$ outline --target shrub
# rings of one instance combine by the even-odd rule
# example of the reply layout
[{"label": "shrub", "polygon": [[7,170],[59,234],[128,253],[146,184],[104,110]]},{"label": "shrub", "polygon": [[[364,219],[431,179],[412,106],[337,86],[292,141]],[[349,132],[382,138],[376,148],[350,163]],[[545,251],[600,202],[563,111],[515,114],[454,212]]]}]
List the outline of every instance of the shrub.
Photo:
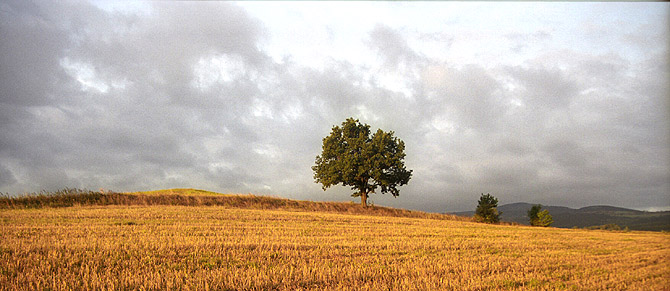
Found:
[{"label": "shrub", "polygon": [[593,226],[585,227],[585,229],[596,230],[602,230],[617,231],[621,231],[622,229],[619,225],[615,224],[611,223],[613,224],[608,224]]}]

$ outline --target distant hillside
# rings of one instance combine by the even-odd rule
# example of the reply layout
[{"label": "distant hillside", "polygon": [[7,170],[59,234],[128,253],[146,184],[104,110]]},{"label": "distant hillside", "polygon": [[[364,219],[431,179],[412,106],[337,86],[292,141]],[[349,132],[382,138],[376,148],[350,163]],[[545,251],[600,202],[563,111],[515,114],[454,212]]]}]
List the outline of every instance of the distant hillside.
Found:
[{"label": "distant hillside", "polygon": [[[554,220],[553,227],[568,228],[577,227],[581,228],[609,224],[615,224],[623,228],[627,227],[632,230],[666,231],[670,231],[670,211],[656,212],[649,212],[610,206],[590,206],[576,209],[558,206],[544,206],[543,204],[542,208],[548,210]],[[529,224],[527,212],[534,204],[526,203],[513,203],[500,206],[498,208],[502,213],[501,217],[503,221],[525,224]],[[450,213],[455,215],[470,216],[474,216],[474,211]]]}]

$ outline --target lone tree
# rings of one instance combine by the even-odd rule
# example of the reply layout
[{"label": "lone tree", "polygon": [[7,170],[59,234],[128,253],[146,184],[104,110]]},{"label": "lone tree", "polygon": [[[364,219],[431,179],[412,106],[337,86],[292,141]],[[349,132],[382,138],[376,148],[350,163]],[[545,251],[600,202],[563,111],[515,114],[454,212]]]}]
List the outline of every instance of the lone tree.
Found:
[{"label": "lone tree", "polygon": [[528,218],[529,216],[531,226],[539,226],[546,227],[550,226],[553,222],[553,217],[549,214],[548,210],[542,210],[542,206],[539,204],[532,206],[530,210],[528,210]]},{"label": "lone tree", "polygon": [[324,191],[331,186],[341,184],[355,190],[351,197],[361,197],[361,203],[363,207],[367,207],[367,198],[379,188],[382,194],[390,193],[395,197],[399,195],[398,187],[407,184],[411,177],[412,171],[406,169],[403,161],[405,156],[404,150],[405,146],[403,141],[395,137],[393,131],[385,132],[380,129],[370,136],[370,125],[362,124],[357,119],[349,118],[339,126],[334,126],[330,134],[323,139],[322,154],[316,157],[316,165],[312,167],[316,183],[321,183]]},{"label": "lone tree", "polygon": [[497,209],[498,199],[489,194],[485,194],[482,193],[479,200],[476,208],[474,217],[475,221],[489,223],[495,223],[499,222],[501,213]]}]

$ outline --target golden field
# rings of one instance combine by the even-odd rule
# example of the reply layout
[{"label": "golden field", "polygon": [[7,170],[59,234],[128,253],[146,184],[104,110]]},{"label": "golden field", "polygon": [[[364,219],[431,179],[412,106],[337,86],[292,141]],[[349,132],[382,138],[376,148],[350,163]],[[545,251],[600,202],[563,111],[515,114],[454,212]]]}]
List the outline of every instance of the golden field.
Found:
[{"label": "golden field", "polygon": [[452,220],[307,211],[234,208],[219,206],[114,205],[102,206],[89,205],[58,208],[0,209],[0,290],[44,289],[57,290],[125,290],[130,289],[153,290],[490,290],[506,289],[511,290],[667,290],[670,285],[670,235],[666,233],[642,232],[614,232],[483,224]]}]

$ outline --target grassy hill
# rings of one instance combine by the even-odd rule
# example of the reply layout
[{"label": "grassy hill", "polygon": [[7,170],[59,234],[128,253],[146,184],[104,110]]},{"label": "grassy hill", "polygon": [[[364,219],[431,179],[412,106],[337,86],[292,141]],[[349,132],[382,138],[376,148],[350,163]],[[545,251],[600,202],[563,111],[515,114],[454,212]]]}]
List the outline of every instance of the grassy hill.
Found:
[{"label": "grassy hill", "polygon": [[19,197],[0,197],[0,209],[84,206],[89,205],[142,205],[147,206],[151,205],[212,206],[219,206],[231,208],[291,210],[295,211],[311,211],[390,216],[472,221],[470,218],[458,216],[376,206],[367,208],[360,207],[360,205],[352,202],[320,202],[293,200],[281,198],[248,194],[225,194],[195,189],[171,189],[141,192],[118,193],[114,192],[98,192],[76,189],[66,189],[55,192],[30,193]]},{"label": "grassy hill", "polygon": [[[591,206],[578,209],[556,206],[543,206],[542,208],[548,210],[554,220],[553,227],[566,228],[578,227],[582,228],[612,224],[616,224],[622,228],[628,228],[632,230],[665,231],[670,231],[670,211],[658,212],[648,212],[610,206]],[[513,203],[499,206],[498,210],[502,211],[501,217],[503,221],[513,222],[528,225],[527,211],[532,207],[532,204],[526,203]],[[474,211],[451,213],[455,215],[472,217],[474,215]]]},{"label": "grassy hill", "polygon": [[357,204],[298,201],[250,195],[226,195],[189,189],[175,189],[143,193],[100,193],[72,190],[19,198],[0,197],[0,290],[53,289],[142,289],[165,290],[181,289],[214,290],[597,290],[662,290],[670,285],[670,270],[666,267],[670,256],[670,234],[657,232],[620,232],[478,224],[449,215],[436,215],[390,208],[363,209]]}]

